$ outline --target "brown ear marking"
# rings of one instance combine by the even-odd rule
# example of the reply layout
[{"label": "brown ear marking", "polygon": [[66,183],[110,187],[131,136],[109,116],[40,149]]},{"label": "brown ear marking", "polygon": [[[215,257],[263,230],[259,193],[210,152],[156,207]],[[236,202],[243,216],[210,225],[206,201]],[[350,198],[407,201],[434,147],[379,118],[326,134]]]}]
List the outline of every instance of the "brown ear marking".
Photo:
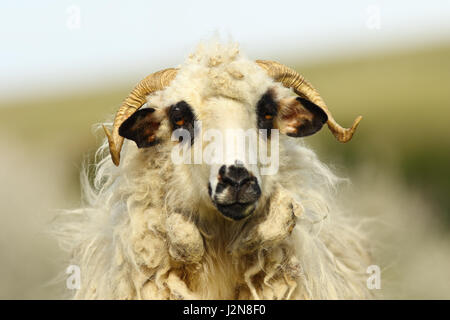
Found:
[{"label": "brown ear marking", "polygon": [[121,125],[119,128],[119,135],[127,139],[135,141],[136,145],[140,148],[144,148],[153,146],[160,142],[156,135],[158,129],[160,125],[160,122],[155,115],[155,109],[151,108],[145,108],[137,111],[125,121]]},{"label": "brown ear marking", "polygon": [[291,98],[280,100],[278,125],[280,132],[292,137],[303,137],[311,135],[319,131],[328,119],[327,114],[319,106],[304,98],[298,97],[294,99]]}]

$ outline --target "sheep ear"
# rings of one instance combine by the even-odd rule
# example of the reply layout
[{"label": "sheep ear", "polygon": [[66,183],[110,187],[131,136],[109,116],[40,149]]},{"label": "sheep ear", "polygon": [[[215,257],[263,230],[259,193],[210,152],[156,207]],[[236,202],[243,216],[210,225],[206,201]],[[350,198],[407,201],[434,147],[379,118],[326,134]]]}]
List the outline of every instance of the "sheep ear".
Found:
[{"label": "sheep ear", "polygon": [[137,144],[138,148],[144,148],[153,146],[159,142],[156,135],[159,128],[160,124],[155,113],[155,109],[151,108],[145,108],[137,111],[125,121],[122,124],[119,128],[119,135],[127,139],[132,140]]},{"label": "sheep ear", "polygon": [[327,115],[322,108],[308,100],[301,97],[284,99],[279,103],[278,126],[280,132],[293,137],[302,137],[311,135],[319,131],[328,119]]}]

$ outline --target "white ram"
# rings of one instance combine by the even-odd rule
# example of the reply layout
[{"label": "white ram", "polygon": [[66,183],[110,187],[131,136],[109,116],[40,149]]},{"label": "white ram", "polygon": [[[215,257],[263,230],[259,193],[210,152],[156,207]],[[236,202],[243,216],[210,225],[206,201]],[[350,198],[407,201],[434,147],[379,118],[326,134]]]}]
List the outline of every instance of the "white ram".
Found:
[{"label": "white ram", "polygon": [[[334,204],[335,188],[339,180],[298,137],[314,134],[326,123],[337,139],[342,142],[349,141],[360,119],[349,129],[341,128],[334,120],[316,90],[295,71],[275,62],[249,60],[240,53],[237,44],[213,43],[199,45],[198,49],[178,69],[167,69],[151,75],[139,83],[117,112],[111,133],[105,128],[108,138],[98,151],[104,157],[97,163],[93,184],[85,174],[83,184],[86,205],[80,209],[66,212],[60,217],[57,231],[65,248],[72,254],[73,262],[81,268],[81,287],[76,292],[75,298],[92,299],[307,299],[364,298],[372,296],[366,286],[366,269],[370,262],[363,236]],[[261,170],[274,163],[250,162],[247,156],[241,157],[226,139],[223,162],[173,162],[173,150],[178,146],[186,147],[186,154],[204,154],[210,144],[204,142],[207,131],[230,137],[231,129],[242,130],[275,129],[272,137],[259,134],[256,141],[272,145],[277,142],[270,161],[278,161],[275,172],[262,175]],[[192,139],[180,141],[171,137],[176,128],[193,135]],[[105,154],[109,148],[111,156]]]}]

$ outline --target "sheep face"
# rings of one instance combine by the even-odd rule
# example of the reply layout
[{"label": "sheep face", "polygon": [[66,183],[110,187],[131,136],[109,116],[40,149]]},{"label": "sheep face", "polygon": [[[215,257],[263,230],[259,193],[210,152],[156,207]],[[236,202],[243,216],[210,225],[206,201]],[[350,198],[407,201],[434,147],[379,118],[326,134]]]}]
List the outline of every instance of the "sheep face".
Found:
[{"label": "sheep face", "polygon": [[279,158],[285,148],[279,138],[279,133],[295,137],[310,135],[318,131],[327,120],[326,114],[312,102],[293,95],[290,90],[275,82],[254,62],[242,57],[235,46],[225,47],[218,44],[207,47],[202,47],[181,66],[176,77],[167,88],[149,96],[147,106],[136,112],[120,126],[120,135],[135,142],[139,148],[148,148],[158,144],[166,146],[158,148],[158,152],[170,153],[170,158],[173,164],[171,188],[177,190],[183,201],[216,209],[227,219],[240,220],[248,217],[260,208],[273,191],[277,180]]}]

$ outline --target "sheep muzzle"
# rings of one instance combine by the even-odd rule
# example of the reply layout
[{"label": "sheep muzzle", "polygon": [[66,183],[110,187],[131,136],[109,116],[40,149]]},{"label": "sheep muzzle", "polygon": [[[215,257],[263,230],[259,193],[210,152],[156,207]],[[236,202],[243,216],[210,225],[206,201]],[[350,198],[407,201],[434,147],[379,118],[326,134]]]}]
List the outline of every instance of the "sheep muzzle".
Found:
[{"label": "sheep muzzle", "polygon": [[241,220],[251,215],[254,211],[256,207],[256,204],[261,195],[261,190],[257,178],[241,164],[236,163],[236,164],[227,166],[223,165],[220,167],[217,178],[217,183],[213,192],[211,184],[208,185],[209,194],[214,205],[225,217],[234,220]]}]

